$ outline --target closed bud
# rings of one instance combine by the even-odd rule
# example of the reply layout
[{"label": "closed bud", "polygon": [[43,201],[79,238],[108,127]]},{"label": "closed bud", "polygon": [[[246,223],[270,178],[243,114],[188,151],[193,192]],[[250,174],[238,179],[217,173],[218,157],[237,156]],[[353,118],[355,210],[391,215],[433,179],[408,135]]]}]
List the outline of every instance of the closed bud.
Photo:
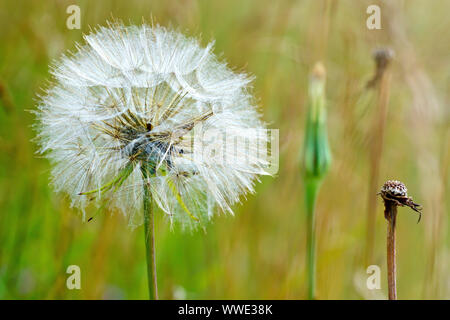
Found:
[{"label": "closed bud", "polygon": [[327,171],[331,162],[331,154],[328,141],[326,121],[326,111],[325,82],[326,74],[324,66],[320,62],[315,65],[310,78],[309,85],[306,126],[303,161],[304,167],[306,177],[321,179]]}]

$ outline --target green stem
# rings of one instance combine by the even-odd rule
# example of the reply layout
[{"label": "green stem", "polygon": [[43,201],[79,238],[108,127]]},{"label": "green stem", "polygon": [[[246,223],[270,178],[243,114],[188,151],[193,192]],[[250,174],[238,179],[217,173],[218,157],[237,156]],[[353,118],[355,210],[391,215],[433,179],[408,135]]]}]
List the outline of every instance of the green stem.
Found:
[{"label": "green stem", "polygon": [[[145,240],[146,248],[147,272],[148,276],[149,298],[151,300],[158,300],[157,278],[156,269],[156,252],[155,248],[154,225],[154,216],[151,192],[149,186],[146,182],[144,185],[144,200],[143,198],[144,214]],[[142,170],[145,180],[146,180],[149,175],[146,169],[144,167]]]},{"label": "green stem", "polygon": [[318,180],[314,178],[308,179],[307,177],[306,181],[305,199],[307,214],[307,273],[308,295],[308,299],[311,300],[315,299],[316,275],[316,251],[315,244],[316,240],[315,219],[315,205],[320,184]]}]

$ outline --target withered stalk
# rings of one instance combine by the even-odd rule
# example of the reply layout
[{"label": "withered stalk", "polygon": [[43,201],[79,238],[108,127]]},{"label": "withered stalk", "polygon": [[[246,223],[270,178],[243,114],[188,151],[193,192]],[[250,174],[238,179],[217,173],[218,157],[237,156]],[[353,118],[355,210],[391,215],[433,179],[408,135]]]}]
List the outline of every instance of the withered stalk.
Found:
[{"label": "withered stalk", "polygon": [[406,206],[417,212],[419,214],[419,218],[418,222],[420,222],[422,209],[420,205],[413,202],[412,198],[408,196],[406,187],[402,182],[395,180],[388,180],[383,186],[379,194],[383,199],[385,208],[384,215],[388,223],[387,230],[387,258],[388,280],[388,292],[389,300],[397,300],[396,273],[396,228],[397,210],[398,206]]},{"label": "withered stalk", "polygon": [[385,217],[388,223],[387,228],[387,256],[388,278],[388,292],[389,300],[397,300],[396,274],[396,226],[397,210],[397,206],[394,202],[390,201],[385,201]]}]

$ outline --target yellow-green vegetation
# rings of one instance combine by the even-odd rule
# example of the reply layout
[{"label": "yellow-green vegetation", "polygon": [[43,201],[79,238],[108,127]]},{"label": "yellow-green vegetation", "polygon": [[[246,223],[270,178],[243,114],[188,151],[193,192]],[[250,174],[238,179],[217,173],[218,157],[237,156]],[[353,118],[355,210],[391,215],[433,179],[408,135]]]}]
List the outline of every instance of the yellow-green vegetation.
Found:
[{"label": "yellow-green vegetation", "polygon": [[[373,128],[378,122],[377,92],[365,86],[374,76],[373,49],[389,46],[397,53],[390,66],[390,96],[379,168],[379,182],[397,178],[407,184],[409,193],[424,207],[422,221],[417,225],[417,216],[403,209],[397,227],[397,283],[400,299],[450,298],[449,176],[450,150],[448,79],[450,67],[449,53],[450,1],[338,1],[330,0],[278,1],[266,0],[138,1],[0,1],[0,299],[144,299],[148,297],[146,260],[142,227],[133,231],[121,215],[90,208],[86,217],[95,216],[91,221],[82,222],[80,213],[70,208],[70,200],[54,192],[49,182],[50,163],[34,154],[38,147],[32,143],[35,99],[49,77],[49,63],[67,50],[75,50],[75,42],[82,42],[82,34],[114,17],[136,25],[144,20],[176,28],[192,36],[201,36],[203,44],[216,39],[214,53],[223,54],[229,64],[256,76],[253,88],[265,120],[280,131],[280,167],[276,178],[264,177],[255,194],[235,208],[236,216],[220,215],[206,229],[188,233],[173,231],[158,210],[154,212],[159,297],[163,299],[185,298],[192,299],[307,299],[306,250],[307,218],[303,196],[305,192],[298,154],[303,147],[307,112],[309,72],[316,61],[322,61],[326,69],[327,127],[333,162],[321,186],[316,208],[316,299],[359,299],[386,298],[385,225],[382,204],[377,200],[373,255],[366,263],[367,198],[368,194]],[[382,30],[367,30],[366,9],[370,3],[381,7]],[[382,273],[381,290],[368,290],[366,268],[372,264],[380,266]],[[81,8],[81,30],[66,28],[67,7],[75,2]],[[68,290],[66,269],[70,264],[81,267],[81,290]]]}]

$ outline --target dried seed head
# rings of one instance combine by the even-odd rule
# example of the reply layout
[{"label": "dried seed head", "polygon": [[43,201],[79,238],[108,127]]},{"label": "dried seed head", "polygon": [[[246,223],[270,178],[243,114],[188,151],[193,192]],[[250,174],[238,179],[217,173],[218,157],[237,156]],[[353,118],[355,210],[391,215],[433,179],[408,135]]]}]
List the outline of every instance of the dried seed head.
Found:
[{"label": "dried seed head", "polygon": [[[399,181],[395,180],[388,180],[382,187],[380,193],[379,193],[383,199],[385,203],[385,207],[392,206],[407,206],[419,213],[419,218],[418,223],[421,218],[421,205],[414,203],[411,197],[408,197],[407,190],[405,184]],[[385,213],[386,216],[386,210]]]},{"label": "dried seed head", "polygon": [[374,51],[372,55],[375,62],[375,73],[371,80],[368,81],[366,88],[372,88],[376,86],[380,81],[387,68],[395,56],[394,50],[390,48],[379,48]]},{"label": "dried seed head", "polygon": [[379,48],[373,51],[373,57],[378,67],[384,68],[395,56],[395,53],[393,49],[389,48]]},{"label": "dried seed head", "polygon": [[407,196],[407,189],[405,185],[401,182],[397,180],[388,180],[382,187],[381,192],[384,193],[388,193],[393,196]]}]

